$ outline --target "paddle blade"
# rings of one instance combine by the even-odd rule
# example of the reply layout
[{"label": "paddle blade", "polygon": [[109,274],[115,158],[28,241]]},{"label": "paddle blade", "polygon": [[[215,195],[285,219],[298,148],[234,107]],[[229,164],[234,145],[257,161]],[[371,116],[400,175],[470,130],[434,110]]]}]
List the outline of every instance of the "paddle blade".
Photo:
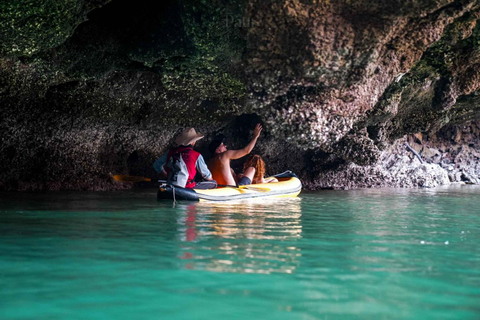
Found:
[{"label": "paddle blade", "polygon": [[259,192],[268,192],[272,190],[270,188],[253,186],[251,185],[243,185],[236,187],[238,186],[228,185],[217,185],[217,187],[226,187],[233,188],[238,190],[242,193],[244,193],[243,190],[245,189],[254,191]]},{"label": "paddle blade", "polygon": [[114,175],[113,178],[115,181],[122,182],[138,182],[147,181],[151,181],[151,178],[143,177],[139,176],[121,175]]},{"label": "paddle blade", "polygon": [[272,190],[270,188],[262,187],[257,187],[250,185],[244,185],[239,187],[241,189],[246,189],[258,192],[268,192]]}]

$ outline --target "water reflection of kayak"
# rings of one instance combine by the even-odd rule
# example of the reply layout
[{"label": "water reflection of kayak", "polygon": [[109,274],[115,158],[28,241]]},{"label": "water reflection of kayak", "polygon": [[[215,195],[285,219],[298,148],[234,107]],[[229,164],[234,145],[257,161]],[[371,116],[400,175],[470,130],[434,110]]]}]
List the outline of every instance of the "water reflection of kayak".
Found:
[{"label": "water reflection of kayak", "polygon": [[157,200],[178,200],[201,201],[226,201],[272,197],[295,197],[301,192],[302,184],[296,175],[290,171],[285,172],[274,176],[278,179],[278,182],[267,183],[263,184],[255,184],[236,187],[222,187],[214,189],[202,190],[191,189],[176,187],[169,185],[160,185],[157,195]]}]

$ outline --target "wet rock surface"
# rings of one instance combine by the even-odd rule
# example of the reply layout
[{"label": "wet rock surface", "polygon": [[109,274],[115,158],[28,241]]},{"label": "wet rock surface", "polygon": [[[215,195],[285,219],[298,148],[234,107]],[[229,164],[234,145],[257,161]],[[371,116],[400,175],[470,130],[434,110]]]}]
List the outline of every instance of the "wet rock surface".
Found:
[{"label": "wet rock surface", "polygon": [[311,187],[315,189],[320,188],[347,189],[358,188],[381,187],[400,187],[404,188],[421,187],[433,187],[450,184],[449,175],[448,171],[438,164],[425,162],[421,163],[419,159],[408,152],[403,142],[407,139],[399,139],[395,144],[382,152],[378,161],[374,165],[360,166],[352,163],[346,164],[329,172],[322,172],[313,180],[315,181]]},{"label": "wet rock surface", "polygon": [[[439,1],[417,0],[403,4],[397,1],[333,1],[320,3],[308,1],[165,1],[155,7],[149,1],[99,0],[26,1],[21,6],[13,0],[0,3],[0,106],[2,114],[0,121],[0,190],[112,190],[132,187],[112,181],[110,173],[155,176],[151,163],[171,144],[181,127],[192,126],[207,136],[196,147],[206,155],[208,140],[221,131],[230,137],[229,148],[241,147],[248,142],[255,123],[262,122],[265,128],[254,152],[261,154],[267,162],[267,173],[276,173],[289,169],[298,174],[307,188],[410,187],[431,187],[451,183],[479,183],[480,55],[479,1]],[[423,164],[405,146],[406,141],[421,155]],[[241,169],[241,161],[234,161],[233,166]]]}]

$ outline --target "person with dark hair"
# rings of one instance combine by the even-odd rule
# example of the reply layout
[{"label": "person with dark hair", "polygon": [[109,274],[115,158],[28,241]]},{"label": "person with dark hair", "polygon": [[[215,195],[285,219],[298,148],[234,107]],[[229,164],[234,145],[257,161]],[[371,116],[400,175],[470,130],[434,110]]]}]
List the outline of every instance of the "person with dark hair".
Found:
[{"label": "person with dark hair", "polygon": [[267,183],[274,182],[279,182],[275,177],[271,177],[266,179],[264,178],[265,172],[265,163],[260,155],[250,155],[246,160],[243,167],[244,171],[244,174],[249,174],[250,176],[253,170],[253,177],[251,180],[253,184]]},{"label": "person with dark hair", "polygon": [[221,185],[230,185],[230,186],[251,184],[255,170],[249,170],[248,172],[244,172],[244,175],[238,181],[235,173],[230,165],[231,160],[238,159],[247,155],[252,151],[263,128],[260,124],[257,124],[253,132],[253,137],[249,143],[244,148],[236,150],[228,150],[225,144],[225,139],[224,135],[216,137],[210,144],[209,149],[212,152],[213,156],[209,162],[208,167],[212,173],[213,178]]},{"label": "person with dark hair", "polygon": [[[187,188],[207,189],[216,188],[216,182],[212,180],[212,175],[205,163],[203,156],[198,152],[192,149],[196,142],[204,137],[202,134],[196,132],[194,128],[186,128],[175,140],[177,147],[171,148],[159,158],[155,162],[153,166],[158,173],[167,176],[167,183],[178,187]],[[194,182],[197,170],[206,181],[198,183]]]}]

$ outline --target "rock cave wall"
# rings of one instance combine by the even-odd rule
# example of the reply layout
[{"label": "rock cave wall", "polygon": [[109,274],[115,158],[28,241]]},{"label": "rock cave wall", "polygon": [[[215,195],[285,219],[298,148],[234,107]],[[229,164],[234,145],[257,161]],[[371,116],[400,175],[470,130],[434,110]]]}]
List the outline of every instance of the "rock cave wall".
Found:
[{"label": "rock cave wall", "polygon": [[[112,181],[111,173],[155,176],[151,163],[169,146],[181,127],[192,126],[207,136],[197,146],[205,154],[209,139],[221,131],[231,137],[228,147],[240,147],[249,141],[249,132],[257,122],[263,122],[265,129],[254,151],[265,157],[268,173],[275,173],[290,169],[298,174],[306,188],[411,187],[430,187],[452,183],[480,183],[479,153],[480,17],[480,4],[476,1],[342,1],[220,1],[168,0],[153,7],[150,1],[103,0],[19,1],[10,0],[0,3],[0,105],[1,111],[0,190],[113,190],[133,187]],[[404,147],[408,143],[423,157],[423,164]],[[232,164],[239,168],[241,160]]]}]

